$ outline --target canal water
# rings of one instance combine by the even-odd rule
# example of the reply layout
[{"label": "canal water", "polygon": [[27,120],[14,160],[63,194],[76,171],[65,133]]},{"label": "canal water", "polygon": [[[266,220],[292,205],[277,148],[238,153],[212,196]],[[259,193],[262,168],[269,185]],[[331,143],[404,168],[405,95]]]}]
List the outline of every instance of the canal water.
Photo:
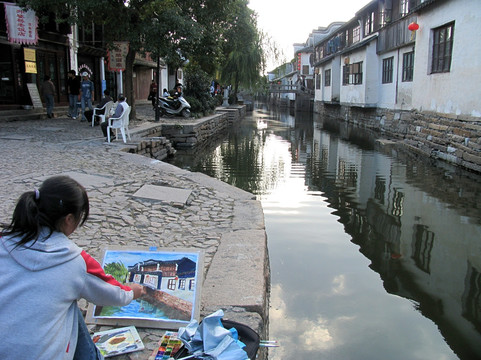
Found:
[{"label": "canal water", "polygon": [[191,155],[178,153],[173,162],[177,166],[209,175],[255,194],[263,204],[271,265],[270,338],[277,340],[281,346],[269,350],[269,360],[333,359],[338,360],[481,359],[481,177],[445,164],[407,153],[388,140],[380,140],[338,121],[320,119],[318,114],[279,112],[257,103],[255,110],[220,140],[204,151]]}]

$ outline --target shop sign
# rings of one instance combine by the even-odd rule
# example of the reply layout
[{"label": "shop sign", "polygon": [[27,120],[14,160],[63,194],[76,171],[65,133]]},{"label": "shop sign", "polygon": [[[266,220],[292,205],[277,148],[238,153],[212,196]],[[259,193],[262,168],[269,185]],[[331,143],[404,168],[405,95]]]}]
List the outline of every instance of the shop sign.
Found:
[{"label": "shop sign", "polygon": [[36,50],[34,49],[24,48],[24,60],[27,61],[35,62],[36,60]]},{"label": "shop sign", "polygon": [[36,62],[26,61],[25,62],[25,73],[29,73],[36,74],[37,72]]},{"label": "shop sign", "polygon": [[126,66],[126,59],[129,49],[129,42],[114,42],[114,49],[108,51],[108,71],[124,71]]}]

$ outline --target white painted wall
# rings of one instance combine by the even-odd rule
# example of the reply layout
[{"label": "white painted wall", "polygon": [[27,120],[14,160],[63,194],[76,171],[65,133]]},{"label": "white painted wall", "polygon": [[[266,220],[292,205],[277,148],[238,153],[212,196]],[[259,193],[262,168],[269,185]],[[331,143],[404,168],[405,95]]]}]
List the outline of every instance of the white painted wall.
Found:
[{"label": "white painted wall", "polygon": [[377,46],[377,42],[374,38],[368,45],[365,49],[365,59],[363,65],[363,84],[362,84],[365,88],[365,93],[364,104],[372,104],[376,105],[378,101],[379,85],[381,83],[381,79],[379,77],[379,58],[376,52]]},{"label": "white painted wall", "polygon": [[[378,77],[379,81],[378,106],[380,108],[408,110],[412,109],[412,81],[406,82],[402,82],[403,68],[403,57],[404,53],[412,51],[413,46],[412,46],[402,48],[379,55]],[[383,60],[392,57],[393,57],[393,82],[384,84],[382,82]]]},{"label": "white painted wall", "polygon": [[[481,43],[480,39],[481,21],[481,0],[450,0],[436,3],[432,10],[420,13],[418,17],[420,28],[416,34],[413,92],[412,106],[421,111],[433,111],[446,114],[467,115],[481,117],[480,85],[481,81]],[[430,62],[432,50],[432,29],[446,24],[454,20],[454,38],[452,60],[450,72],[430,74]]]},{"label": "white painted wall", "polygon": [[[366,89],[366,80],[367,76],[366,71],[366,67],[367,63],[366,58],[366,52],[365,48],[361,48],[353,53],[346,55],[341,56],[341,64],[342,62],[341,70],[339,76],[335,81],[339,82],[341,84],[340,93],[340,100],[341,104],[351,105],[354,104],[364,104],[366,95],[365,91]],[[346,61],[350,64],[362,62],[363,74],[363,79],[362,84],[354,85],[342,85],[342,65],[343,67]]]}]

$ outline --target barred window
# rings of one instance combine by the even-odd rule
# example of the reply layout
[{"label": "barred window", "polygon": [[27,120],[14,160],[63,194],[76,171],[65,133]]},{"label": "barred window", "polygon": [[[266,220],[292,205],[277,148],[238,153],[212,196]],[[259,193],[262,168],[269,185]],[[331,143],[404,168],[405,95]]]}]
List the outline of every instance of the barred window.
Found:
[{"label": "barred window", "polygon": [[362,66],[363,62],[356,62],[358,63],[354,63],[343,66],[343,85],[355,84],[354,85],[362,84]]},{"label": "barred window", "polygon": [[384,84],[393,82],[393,61],[394,57],[390,57],[390,58],[383,59],[382,68],[382,83]]},{"label": "barred window", "polygon": [[409,12],[409,0],[401,0],[400,9],[400,15],[403,16],[407,15]]},{"label": "barred window", "polygon": [[404,82],[408,82],[413,81],[413,77],[414,59],[414,51],[410,52],[408,52],[403,54],[403,59],[402,72],[403,70],[402,81]]},{"label": "barred window", "polygon": [[326,71],[325,69],[325,84],[324,84],[327,88],[327,86],[331,86],[331,69],[327,69]]},{"label": "barred window", "polygon": [[353,28],[352,33],[353,31],[353,38],[352,43],[356,43],[360,41],[360,26],[356,26],[358,27]]},{"label": "barred window", "polygon": [[432,60],[432,64],[431,73],[449,72],[452,58],[453,39],[454,33],[454,23],[451,23],[444,26],[437,28],[433,30],[433,43]]}]

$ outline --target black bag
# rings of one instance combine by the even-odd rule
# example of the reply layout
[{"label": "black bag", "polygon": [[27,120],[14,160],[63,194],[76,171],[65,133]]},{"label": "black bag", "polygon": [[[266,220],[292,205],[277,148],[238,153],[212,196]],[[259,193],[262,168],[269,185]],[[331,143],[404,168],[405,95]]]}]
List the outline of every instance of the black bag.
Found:
[{"label": "black bag", "polygon": [[148,99],[146,100],[152,100],[153,98],[153,96],[151,92],[148,96]]},{"label": "black bag", "polygon": [[[248,355],[249,359],[254,360],[256,357],[257,352],[259,347],[260,339],[259,335],[250,327],[240,323],[234,321],[221,319],[223,327],[227,329],[234,328],[238,331],[238,339],[246,345],[243,349]],[[179,352],[175,354],[174,358],[178,359],[189,355],[188,351],[184,346]]]}]

